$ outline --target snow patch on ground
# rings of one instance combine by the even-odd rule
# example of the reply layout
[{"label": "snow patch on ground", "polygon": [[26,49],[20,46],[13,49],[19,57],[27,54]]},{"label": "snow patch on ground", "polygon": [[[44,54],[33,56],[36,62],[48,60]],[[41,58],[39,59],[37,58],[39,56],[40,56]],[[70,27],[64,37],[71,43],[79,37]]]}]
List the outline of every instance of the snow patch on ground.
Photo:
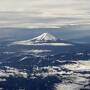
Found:
[{"label": "snow patch on ground", "polygon": [[80,90],[81,86],[82,85],[72,84],[62,84],[54,86],[56,87],[56,90]]},{"label": "snow patch on ground", "polygon": [[15,68],[5,66],[5,68],[4,69],[0,69],[0,78],[12,76],[15,77],[20,77],[27,78],[28,74],[24,71],[21,71]]},{"label": "snow patch on ground", "polygon": [[51,50],[44,50],[40,49],[37,49],[33,50],[27,50],[22,52],[29,53],[42,53],[47,52],[51,52]]},{"label": "snow patch on ground", "polygon": [[82,71],[86,71],[90,70],[90,61],[89,60],[87,61],[77,61],[75,62],[77,63],[64,65],[62,66],[70,70],[77,71],[77,70]]}]

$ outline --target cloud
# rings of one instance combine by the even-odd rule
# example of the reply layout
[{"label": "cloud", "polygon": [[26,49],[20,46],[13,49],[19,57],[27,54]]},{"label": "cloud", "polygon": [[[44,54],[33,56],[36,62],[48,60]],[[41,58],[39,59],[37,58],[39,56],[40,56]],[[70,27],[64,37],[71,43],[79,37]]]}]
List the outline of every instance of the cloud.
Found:
[{"label": "cloud", "polygon": [[88,24],[90,23],[89,18],[90,20],[90,0],[0,0],[0,27],[24,27],[22,26],[27,27],[44,27],[42,26],[46,27],[50,26],[54,27],[55,25],[55,27],[63,25],[74,24],[88,23]]}]

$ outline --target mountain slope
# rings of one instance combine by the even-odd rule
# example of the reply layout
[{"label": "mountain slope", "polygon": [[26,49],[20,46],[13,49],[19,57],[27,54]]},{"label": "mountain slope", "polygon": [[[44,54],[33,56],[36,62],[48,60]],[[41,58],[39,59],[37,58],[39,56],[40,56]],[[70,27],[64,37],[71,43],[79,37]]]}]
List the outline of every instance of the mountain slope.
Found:
[{"label": "mountain slope", "polygon": [[44,33],[39,36],[32,39],[30,40],[33,41],[41,41],[43,42],[46,41],[44,42],[49,41],[57,41],[57,38],[54,36],[48,33]]},{"label": "mountain slope", "polygon": [[57,46],[69,46],[73,44],[67,42],[63,40],[61,40],[52,35],[48,33],[45,33],[41,34],[41,35],[29,40],[19,41],[13,43],[13,44],[26,45],[44,45]]}]

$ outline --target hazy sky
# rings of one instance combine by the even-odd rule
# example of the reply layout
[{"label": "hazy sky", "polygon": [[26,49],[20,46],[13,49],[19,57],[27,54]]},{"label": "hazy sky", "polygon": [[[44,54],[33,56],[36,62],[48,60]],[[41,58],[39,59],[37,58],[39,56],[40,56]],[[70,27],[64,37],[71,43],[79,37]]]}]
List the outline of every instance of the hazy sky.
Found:
[{"label": "hazy sky", "polygon": [[0,27],[25,27],[29,28],[46,27],[50,27],[54,28],[55,27],[60,27],[66,25],[67,25],[90,24],[90,0],[0,0]]}]

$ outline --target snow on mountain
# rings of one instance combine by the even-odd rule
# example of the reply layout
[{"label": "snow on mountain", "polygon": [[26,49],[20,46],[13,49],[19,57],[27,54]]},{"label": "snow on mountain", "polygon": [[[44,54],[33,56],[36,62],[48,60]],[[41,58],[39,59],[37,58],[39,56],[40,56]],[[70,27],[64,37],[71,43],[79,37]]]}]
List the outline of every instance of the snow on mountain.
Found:
[{"label": "snow on mountain", "polygon": [[56,41],[58,39],[56,37],[48,33],[44,33],[39,36],[32,39],[30,40],[35,41]]},{"label": "snow on mountain", "polygon": [[66,43],[62,40],[59,39],[52,35],[48,33],[44,33],[42,34],[41,35],[29,40],[19,41],[13,43],[13,44],[26,45],[44,45],[57,46],[69,46],[73,44],[67,43]]}]

